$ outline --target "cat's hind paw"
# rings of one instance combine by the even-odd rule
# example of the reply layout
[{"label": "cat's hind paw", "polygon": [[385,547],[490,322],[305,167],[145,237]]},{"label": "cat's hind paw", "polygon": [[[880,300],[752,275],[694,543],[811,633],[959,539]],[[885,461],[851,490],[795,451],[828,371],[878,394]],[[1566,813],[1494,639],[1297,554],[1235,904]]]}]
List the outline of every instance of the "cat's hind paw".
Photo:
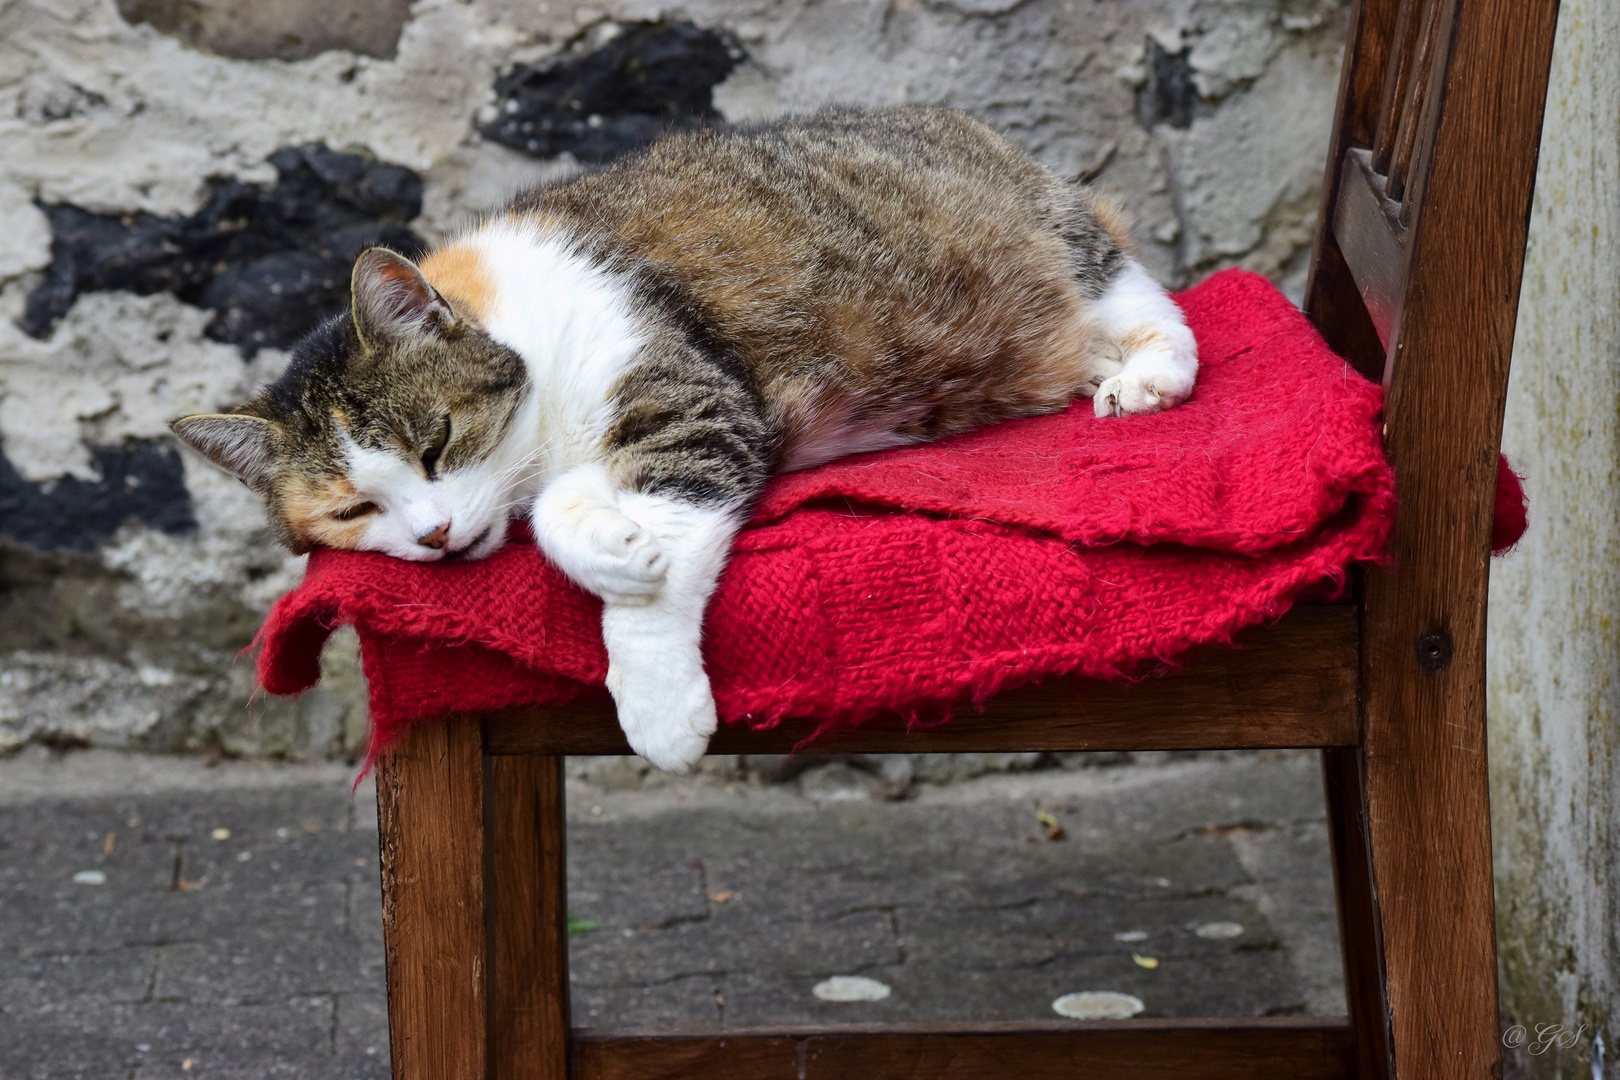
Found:
[{"label": "cat's hind paw", "polygon": [[1154,413],[1179,405],[1191,395],[1194,378],[1184,367],[1167,357],[1138,357],[1132,359],[1120,373],[1102,382],[1094,396],[1094,414],[1100,418]]}]

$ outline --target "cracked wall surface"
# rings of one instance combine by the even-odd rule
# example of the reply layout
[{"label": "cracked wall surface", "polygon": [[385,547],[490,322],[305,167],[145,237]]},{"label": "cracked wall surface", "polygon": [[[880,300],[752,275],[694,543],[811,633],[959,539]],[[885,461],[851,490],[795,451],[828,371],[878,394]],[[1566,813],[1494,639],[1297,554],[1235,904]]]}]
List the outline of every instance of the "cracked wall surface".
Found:
[{"label": "cracked wall surface", "polygon": [[1620,44],[1620,9],[1606,0],[1563,0],[1559,13],[1506,408],[1503,449],[1523,476],[1530,499],[1530,528],[1516,553],[1494,562],[1490,582],[1487,697],[1498,938],[1504,1023],[1561,1033],[1556,1041],[1534,1037],[1509,1051],[1509,1077],[1614,1077],[1620,1042],[1620,612],[1620,177],[1620,69],[1612,60]]},{"label": "cracked wall surface", "polygon": [[[363,696],[352,636],[329,648],[324,684],[293,703],[254,696],[247,647],[270,602],[299,579],[301,562],[275,549],[249,492],[173,446],[168,418],[235,402],[284,365],[288,323],[343,301],[344,228],[433,240],[525,185],[635,146],[653,125],[760,118],[823,104],[945,103],[972,111],[1061,172],[1087,175],[1128,202],[1146,265],[1170,285],[1185,285],[1222,266],[1247,265],[1300,292],[1332,108],[1347,5],[1340,0],[602,0],[588,5],[530,0],[424,0],[366,4],[342,0],[0,0],[0,606],[0,753],[31,741],[294,756],[352,756],[364,732]],[[236,192],[247,210],[221,210],[221,192]]]}]

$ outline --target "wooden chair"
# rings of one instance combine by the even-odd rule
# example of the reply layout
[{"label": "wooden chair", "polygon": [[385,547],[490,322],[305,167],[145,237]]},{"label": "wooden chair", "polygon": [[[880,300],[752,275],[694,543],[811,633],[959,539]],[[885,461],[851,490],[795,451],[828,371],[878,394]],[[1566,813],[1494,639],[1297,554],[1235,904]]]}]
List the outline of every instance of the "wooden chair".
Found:
[{"label": "wooden chair", "polygon": [[[377,770],[393,1076],[402,1080],[643,1080],[696,1076],[742,1080],[920,1077],[960,1080],[1055,1077],[1500,1077],[1485,721],[1485,613],[1495,468],[1557,0],[1359,0],[1354,4],[1306,306],[1330,345],[1388,388],[1385,435],[1401,498],[1391,566],[1362,575],[1354,604],[1300,608],[1276,625],[1247,635],[1245,649],[1196,655],[1180,673],[1131,687],[1053,682],[1002,695],[984,712],[923,733],[888,726],[820,739],[806,753],[1322,747],[1349,1017],[920,1025],[638,1034],[569,1029],[562,755],[629,752],[607,707],[453,717],[419,725]],[[804,731],[790,726],[766,733],[720,732],[713,753],[785,753]]]}]

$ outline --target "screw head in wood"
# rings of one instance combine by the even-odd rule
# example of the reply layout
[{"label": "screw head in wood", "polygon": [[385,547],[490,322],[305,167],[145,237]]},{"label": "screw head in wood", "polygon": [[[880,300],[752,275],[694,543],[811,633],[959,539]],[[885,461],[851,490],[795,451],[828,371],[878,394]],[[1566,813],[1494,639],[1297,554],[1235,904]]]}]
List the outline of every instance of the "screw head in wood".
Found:
[{"label": "screw head in wood", "polygon": [[1447,631],[1437,628],[1421,635],[1417,642],[1417,659],[1421,667],[1430,672],[1439,672],[1448,666],[1451,661],[1453,652],[1452,642]]}]

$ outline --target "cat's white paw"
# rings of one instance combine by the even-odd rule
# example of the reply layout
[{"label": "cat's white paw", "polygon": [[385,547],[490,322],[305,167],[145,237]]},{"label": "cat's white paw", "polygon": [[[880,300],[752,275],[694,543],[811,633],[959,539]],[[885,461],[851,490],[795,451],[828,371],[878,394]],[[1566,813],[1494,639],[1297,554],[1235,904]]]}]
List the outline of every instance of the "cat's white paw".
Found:
[{"label": "cat's white paw", "polygon": [[669,559],[653,533],[616,510],[604,508],[592,513],[581,522],[577,534],[579,545],[573,574],[581,585],[597,595],[622,602],[651,599],[660,592],[668,573]]},{"label": "cat's white paw", "polygon": [[1153,413],[1179,405],[1191,395],[1194,379],[1185,366],[1167,357],[1138,357],[1131,358],[1120,373],[1104,381],[1098,388],[1094,398],[1094,413],[1099,418]]},{"label": "cat's white paw", "polygon": [[707,678],[699,668],[695,677],[689,672],[662,670],[640,658],[625,664],[611,662],[606,682],[615,702],[619,722],[632,749],[660,770],[680,774],[689,773],[702,757],[717,726],[717,712]]},{"label": "cat's white paw", "polygon": [[1137,261],[1127,257],[1124,266],[1097,303],[1094,314],[1117,347],[1123,368],[1102,382],[1093,396],[1095,416],[1106,417],[1153,413],[1179,405],[1191,396],[1198,368],[1197,343],[1185,323],[1184,313]]},{"label": "cat's white paw", "polygon": [[537,541],[548,557],[572,580],[604,600],[643,605],[658,596],[665,586],[670,561],[655,531],[622,512],[619,507],[621,494],[600,464],[573,469],[544,489],[531,514]]},{"label": "cat's white paw", "polygon": [[604,593],[602,632],[608,661],[607,686],[615,701],[619,722],[633,750],[663,771],[687,773],[704,754],[717,724],[716,708],[702,657],[704,613],[742,514],[735,508],[705,508],[651,494],[634,494],[624,498],[625,509],[654,534],[669,557],[667,579],[657,596],[628,604]]}]

